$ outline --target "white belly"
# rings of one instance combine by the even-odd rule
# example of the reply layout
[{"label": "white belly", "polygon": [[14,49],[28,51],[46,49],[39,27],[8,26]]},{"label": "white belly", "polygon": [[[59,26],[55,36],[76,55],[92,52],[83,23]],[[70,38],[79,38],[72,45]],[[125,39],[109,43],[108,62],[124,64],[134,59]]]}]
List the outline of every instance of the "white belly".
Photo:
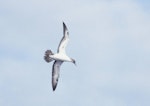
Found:
[{"label": "white belly", "polygon": [[52,55],[49,57],[55,60],[67,61],[70,62],[71,60],[67,55],[63,54],[56,54]]}]

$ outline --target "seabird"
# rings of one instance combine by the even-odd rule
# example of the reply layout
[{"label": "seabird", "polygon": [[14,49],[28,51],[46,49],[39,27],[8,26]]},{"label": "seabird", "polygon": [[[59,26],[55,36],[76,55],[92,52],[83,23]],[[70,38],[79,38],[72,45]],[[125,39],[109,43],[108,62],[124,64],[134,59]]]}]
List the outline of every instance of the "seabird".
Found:
[{"label": "seabird", "polygon": [[71,62],[75,64],[76,66],[76,64],[75,60],[71,58],[66,55],[65,49],[68,43],[69,39],[69,33],[67,28],[64,22],[63,23],[63,36],[59,44],[57,51],[57,53],[55,54],[50,50],[46,50],[45,53],[44,60],[49,63],[50,61],[51,63],[54,59],[54,61],[52,69],[52,85],[53,91],[55,91],[58,81],[59,77],[60,69],[61,64],[64,62]]}]

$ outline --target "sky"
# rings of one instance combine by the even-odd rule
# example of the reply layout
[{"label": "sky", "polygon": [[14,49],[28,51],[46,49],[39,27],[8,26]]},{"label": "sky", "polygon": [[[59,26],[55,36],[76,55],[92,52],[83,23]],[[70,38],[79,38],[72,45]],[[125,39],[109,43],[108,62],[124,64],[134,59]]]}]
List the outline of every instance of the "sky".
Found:
[{"label": "sky", "polygon": [[[150,1],[148,0],[70,0],[62,0],[64,1],[56,0],[1,0],[0,3],[0,77],[0,106],[150,106],[150,54]],[[47,49],[51,49],[55,54],[58,46],[63,34],[62,22],[65,22],[69,30],[70,40],[66,49],[67,55],[75,59],[77,64],[77,67],[70,63],[62,63],[58,85],[55,92],[52,91],[51,81],[52,63],[46,63],[43,58],[44,53]]]}]

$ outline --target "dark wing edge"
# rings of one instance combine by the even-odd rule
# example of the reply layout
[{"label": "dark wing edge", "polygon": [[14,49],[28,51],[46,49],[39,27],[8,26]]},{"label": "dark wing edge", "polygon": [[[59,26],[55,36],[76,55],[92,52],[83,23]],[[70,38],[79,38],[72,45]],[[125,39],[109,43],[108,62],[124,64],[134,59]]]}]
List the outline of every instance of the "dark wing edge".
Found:
[{"label": "dark wing edge", "polygon": [[63,62],[64,61],[55,61],[53,65],[52,72],[52,87],[54,92],[56,88],[57,87],[58,79],[59,79],[60,67]]},{"label": "dark wing edge", "polygon": [[67,38],[68,37],[69,39],[69,32],[67,28],[67,27],[63,21],[63,36],[59,44],[57,51],[58,54],[59,52],[61,48],[60,48],[62,44]]},{"label": "dark wing edge", "polygon": [[65,36],[66,35],[66,31],[68,31],[66,24],[63,22],[63,35]]}]

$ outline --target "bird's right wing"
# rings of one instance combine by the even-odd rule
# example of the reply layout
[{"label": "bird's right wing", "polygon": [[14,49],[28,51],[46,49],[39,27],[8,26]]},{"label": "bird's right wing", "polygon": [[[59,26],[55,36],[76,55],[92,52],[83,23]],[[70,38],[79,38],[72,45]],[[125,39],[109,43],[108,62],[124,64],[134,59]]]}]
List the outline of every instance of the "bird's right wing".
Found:
[{"label": "bird's right wing", "polygon": [[58,82],[60,70],[60,67],[63,62],[64,61],[55,61],[53,65],[52,72],[52,82],[53,92],[55,90]]},{"label": "bird's right wing", "polygon": [[69,33],[67,28],[64,22],[63,23],[63,36],[59,44],[57,52],[60,53],[60,52],[65,54],[65,49],[68,43],[69,39]]}]

